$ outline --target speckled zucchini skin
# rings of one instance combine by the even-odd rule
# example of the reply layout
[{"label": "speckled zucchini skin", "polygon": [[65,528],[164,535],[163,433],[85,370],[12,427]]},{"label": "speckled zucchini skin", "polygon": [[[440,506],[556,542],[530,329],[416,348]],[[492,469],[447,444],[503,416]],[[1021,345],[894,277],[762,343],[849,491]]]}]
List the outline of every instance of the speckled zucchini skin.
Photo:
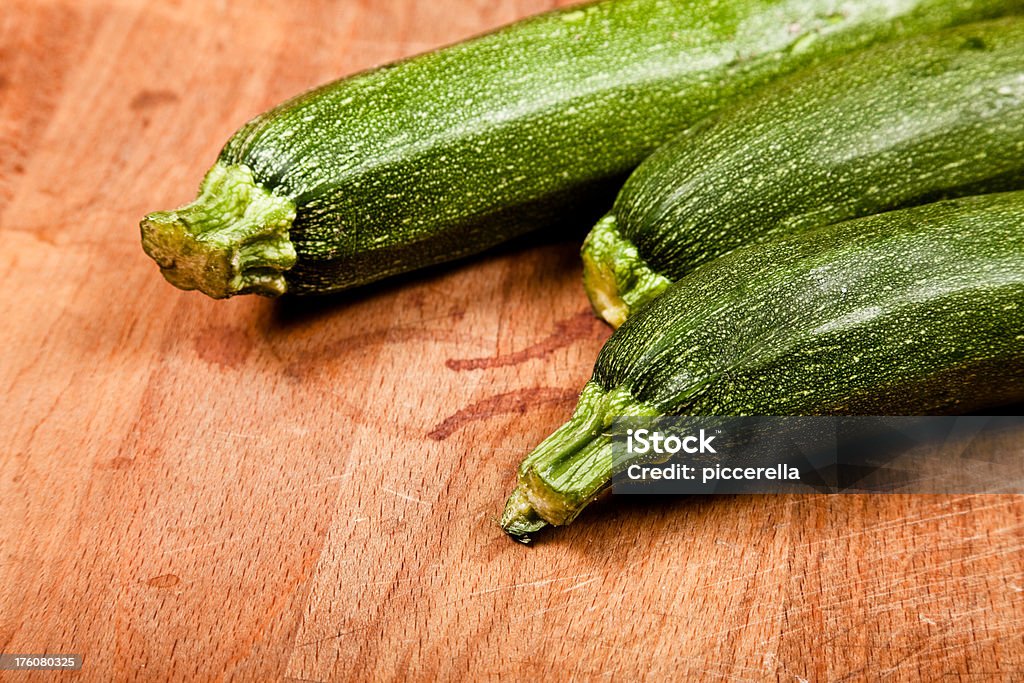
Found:
[{"label": "speckled zucchini skin", "polygon": [[524,536],[546,524],[570,522],[611,480],[611,441],[606,428],[619,415],[681,415],[943,414],[963,412],[1024,399],[1024,191],[956,199],[865,217],[772,242],[738,249],[690,273],[622,325],[604,346],[572,419],[525,459],[519,470],[519,487],[510,500],[502,526],[515,535]]},{"label": "speckled zucchini skin", "polygon": [[1024,193],[1018,192],[957,199],[861,218],[794,237],[738,250],[684,277],[639,315],[628,321],[608,340],[596,363],[593,380],[605,389],[627,387],[631,396],[665,414],[727,415],[956,413],[1024,396]]},{"label": "speckled zucchini skin", "polygon": [[1009,17],[876,46],[777,81],[666,144],[639,166],[625,184],[610,214],[596,226],[583,250],[588,286],[595,308],[615,325],[696,266],[742,245],[865,215],[939,199],[1024,187],[1024,18]]},{"label": "speckled zucchini skin", "polygon": [[[256,197],[265,190],[292,203],[275,210],[274,219],[293,208],[296,216],[288,231],[260,232],[258,215],[245,210],[234,196],[217,204],[238,207],[230,218],[245,223],[244,250],[230,245],[230,230],[212,228],[202,208],[156,214],[142,224],[146,248],[178,287],[201,289],[218,298],[238,293],[329,292],[477,252],[518,234],[588,213],[605,202],[623,176],[672,134],[764,82],[827,57],[881,40],[1021,10],[1024,0],[715,0],[704,2],[669,0],[611,0],[541,15],[479,38],[322,86],[248,122],[222,149],[217,175],[244,194]],[[207,225],[218,245],[191,233],[190,221]],[[219,270],[229,271],[230,286],[221,286]],[[262,244],[273,245],[268,257],[259,252]],[[244,186],[249,171],[258,188]]]}]

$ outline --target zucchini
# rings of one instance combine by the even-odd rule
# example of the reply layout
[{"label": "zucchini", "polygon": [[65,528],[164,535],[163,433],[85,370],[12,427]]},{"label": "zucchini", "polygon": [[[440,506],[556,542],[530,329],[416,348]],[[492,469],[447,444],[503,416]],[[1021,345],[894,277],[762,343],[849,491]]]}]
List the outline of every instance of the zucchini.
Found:
[{"label": "zucchini", "polygon": [[614,326],[695,267],[741,245],[844,220],[935,200],[1024,187],[1024,19],[1010,17],[875,46],[777,81],[709,121],[674,138],[641,164],[626,182],[610,213],[595,225],[582,250],[585,286],[596,312]]},{"label": "zucchini", "polygon": [[664,0],[608,0],[538,16],[476,39],[325,85],[287,102],[247,123],[227,142],[193,202],[175,211],[150,213],[141,223],[142,244],[172,284],[220,298],[238,294],[318,293],[339,290],[431,264],[462,257],[599,204],[618,180],[674,132],[758,85],[816,61],[878,41],[1021,10],[1024,0],[740,0],[718,4]]},{"label": "zucchini", "polygon": [[1024,398],[1024,191],[948,200],[856,219],[767,243],[740,248],[693,271],[628,320],[608,339],[571,419],[533,451],[520,465],[517,488],[507,503],[501,525],[512,535],[523,539],[546,524],[567,524],[610,483],[613,472],[609,426],[615,417],[677,415],[938,414],[963,412]]}]

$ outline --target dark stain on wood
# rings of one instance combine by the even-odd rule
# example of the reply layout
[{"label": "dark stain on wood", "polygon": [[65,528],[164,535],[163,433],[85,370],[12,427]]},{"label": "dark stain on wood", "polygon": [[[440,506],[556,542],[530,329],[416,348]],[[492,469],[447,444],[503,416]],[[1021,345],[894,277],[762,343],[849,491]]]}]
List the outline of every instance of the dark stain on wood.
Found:
[{"label": "dark stain on wood", "polygon": [[134,463],[134,459],[129,457],[122,456],[118,456],[111,459],[98,462],[95,465],[95,469],[102,470],[122,470],[129,469]]},{"label": "dark stain on wood", "polygon": [[179,95],[169,90],[140,90],[132,99],[130,103],[131,110],[141,110],[151,108],[176,102],[180,99]]},{"label": "dark stain on wood", "polygon": [[289,363],[285,368],[285,375],[295,379],[302,379],[323,369],[325,362],[330,362],[350,354],[363,352],[367,349],[378,350],[385,346],[415,342],[431,343],[465,341],[466,336],[454,328],[445,329],[431,328],[418,325],[408,326],[389,326],[382,329],[372,330],[340,338],[316,348],[305,350],[301,360]]},{"label": "dark stain on wood", "polygon": [[145,583],[151,587],[164,589],[176,586],[180,583],[180,578],[174,574],[165,574],[149,578]]},{"label": "dark stain on wood", "polygon": [[451,370],[460,371],[484,369],[520,364],[529,360],[542,358],[557,350],[568,346],[577,341],[590,338],[600,339],[609,333],[608,329],[589,309],[556,323],[554,331],[538,342],[516,352],[489,357],[462,359],[448,359],[445,364]]},{"label": "dark stain on wood", "polygon": [[578,397],[578,391],[546,387],[534,387],[500,394],[474,403],[454,413],[438,424],[428,433],[428,437],[436,441],[440,441],[446,439],[463,426],[469,423],[484,420],[497,415],[516,414],[526,414],[533,406],[553,404],[572,404]]}]

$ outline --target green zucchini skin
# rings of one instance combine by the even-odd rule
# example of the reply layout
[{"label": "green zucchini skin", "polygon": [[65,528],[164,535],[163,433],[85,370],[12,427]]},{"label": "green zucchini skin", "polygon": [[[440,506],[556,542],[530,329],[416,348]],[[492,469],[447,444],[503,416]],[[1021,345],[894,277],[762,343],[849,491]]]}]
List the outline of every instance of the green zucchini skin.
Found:
[{"label": "green zucchini skin", "polygon": [[545,523],[566,524],[611,481],[610,437],[604,431],[617,416],[672,415],[940,414],[964,412],[1024,398],[1024,191],[950,200],[864,217],[779,240],[738,249],[691,272],[626,321],[604,345],[572,419],[526,458],[519,469],[519,486],[507,506],[503,525],[512,535],[527,536]]},{"label": "green zucchini skin", "polygon": [[1024,0],[739,0],[715,3],[668,0],[608,0],[537,16],[487,35],[326,85],[287,102],[249,122],[227,142],[195,202],[178,210],[152,213],[141,222],[143,246],[173,284],[220,298],[247,292],[264,294],[332,292],[480,251],[525,231],[556,224],[566,216],[600,204],[622,177],[675,132],[753,88],[796,69],[873,42],[1020,11]]},{"label": "green zucchini skin", "polygon": [[596,311],[615,326],[693,268],[739,246],[861,216],[951,197],[1024,188],[1024,18],[1008,17],[876,46],[778,80],[702,125],[683,133],[651,155],[627,180],[611,212],[595,226],[582,249],[586,285]]}]

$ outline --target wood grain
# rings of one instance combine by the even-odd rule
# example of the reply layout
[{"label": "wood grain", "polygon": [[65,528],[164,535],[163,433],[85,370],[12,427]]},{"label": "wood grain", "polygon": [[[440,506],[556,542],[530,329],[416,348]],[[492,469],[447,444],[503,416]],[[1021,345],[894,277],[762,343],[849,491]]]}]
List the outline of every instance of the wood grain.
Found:
[{"label": "wood grain", "polygon": [[[300,1],[6,0],[0,19],[0,306],[0,651],[84,653],[83,680],[474,680],[504,677],[615,680],[1024,680],[1024,500],[1015,496],[741,497],[693,501],[617,500],[527,549],[503,537],[495,522],[521,456],[566,418],[608,331],[588,315],[573,236],[530,239],[476,259],[330,299],[279,302],[247,297],[218,302],[170,288],[139,248],[137,221],[147,211],[187,201],[222,143],[246,118],[290,95],[341,74],[450,42],[559,3],[524,0],[514,2]],[[39,674],[6,674],[4,680],[38,680]]]}]

